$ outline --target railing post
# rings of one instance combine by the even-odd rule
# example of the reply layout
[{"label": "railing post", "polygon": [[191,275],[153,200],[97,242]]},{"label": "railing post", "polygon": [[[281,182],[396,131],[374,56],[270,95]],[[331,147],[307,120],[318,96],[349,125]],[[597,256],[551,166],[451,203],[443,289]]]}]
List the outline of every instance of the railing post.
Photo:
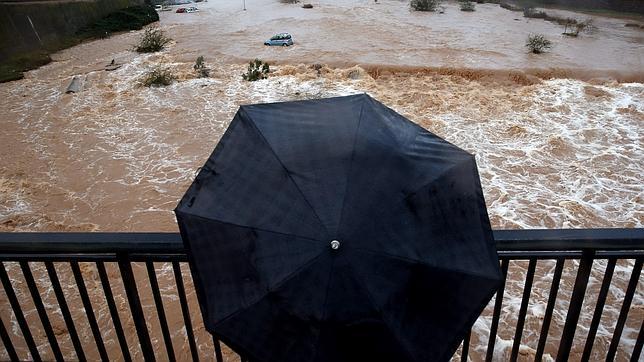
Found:
[{"label": "railing post", "polygon": [[117,253],[118,264],[122,277],[124,286],[135,325],[141,348],[145,361],[155,361],[155,357],[145,320],[145,317],[142,309],[134,276],[128,254],[124,253]]},{"label": "railing post", "polygon": [[566,320],[562,334],[556,361],[561,362],[568,361],[570,352],[573,342],[574,336],[583,302],[586,289],[592,267],[595,251],[590,249],[583,250],[571,298]]}]

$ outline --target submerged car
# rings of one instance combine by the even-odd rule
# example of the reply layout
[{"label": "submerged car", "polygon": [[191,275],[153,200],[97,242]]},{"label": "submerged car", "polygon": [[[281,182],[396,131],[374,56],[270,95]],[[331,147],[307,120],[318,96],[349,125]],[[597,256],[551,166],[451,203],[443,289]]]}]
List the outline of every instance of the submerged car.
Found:
[{"label": "submerged car", "polygon": [[279,33],[264,42],[264,45],[271,46],[275,45],[280,46],[289,46],[294,44],[291,35],[287,33]]},{"label": "submerged car", "polygon": [[177,8],[176,11],[176,13],[184,13],[186,12],[186,8],[180,7],[182,8]]},{"label": "submerged car", "polygon": [[186,9],[186,12],[189,13],[197,12],[200,10],[196,7],[190,7]]}]

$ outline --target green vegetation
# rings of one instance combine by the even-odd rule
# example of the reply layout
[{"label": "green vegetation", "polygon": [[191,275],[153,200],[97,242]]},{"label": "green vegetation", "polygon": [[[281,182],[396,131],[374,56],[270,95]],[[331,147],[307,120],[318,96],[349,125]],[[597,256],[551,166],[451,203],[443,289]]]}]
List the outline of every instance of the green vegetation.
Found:
[{"label": "green vegetation", "polygon": [[209,77],[210,73],[210,69],[206,67],[203,56],[199,56],[196,60],[195,64],[194,64],[193,68],[196,72],[198,76],[198,77],[203,78]]},{"label": "green vegetation", "polygon": [[52,61],[48,53],[43,51],[38,51],[20,55],[20,56],[13,57],[4,62],[0,63],[0,83],[21,79],[24,77],[23,72],[40,67]]},{"label": "green vegetation", "polygon": [[170,70],[161,68],[156,68],[145,75],[141,82],[143,86],[150,87],[157,87],[170,85],[176,78]]},{"label": "green vegetation", "polygon": [[59,50],[76,45],[83,41],[96,38],[103,38],[117,32],[131,30],[140,29],[145,25],[159,20],[158,15],[152,6],[146,5],[125,8],[109,14],[108,15],[92,24],[81,29],[71,36],[61,36],[57,42],[53,43],[48,43],[40,50],[24,53],[10,58],[0,62],[0,83],[24,78],[23,77],[23,72],[43,66],[51,61],[50,54]]},{"label": "green vegetation", "polygon": [[535,54],[539,54],[544,52],[552,48],[552,42],[543,35],[539,34],[533,34],[528,37],[528,39],[525,44],[529,51]]},{"label": "green vegetation", "polygon": [[437,10],[438,7],[441,2],[441,0],[411,0],[410,2],[410,6],[412,10],[417,11],[433,11]]},{"label": "green vegetation", "polygon": [[499,5],[501,6],[499,7],[512,11],[522,11],[523,8],[513,3],[509,3],[504,1],[501,1]]},{"label": "green vegetation", "polygon": [[145,25],[159,20],[159,16],[153,7],[149,5],[142,5],[129,7],[112,13],[99,20],[94,23],[79,30],[77,34],[81,39],[92,38],[103,38],[117,32],[142,29]]},{"label": "green vegetation", "polygon": [[532,18],[547,19],[548,15],[543,11],[539,11],[537,10],[533,7],[528,7],[523,10],[523,13],[524,17],[528,18]]},{"label": "green vegetation", "polygon": [[459,0],[460,10],[463,11],[471,12],[475,11],[475,3],[471,1],[465,0],[461,0],[460,2]]},{"label": "green vegetation", "polygon": [[270,69],[268,64],[263,62],[259,59],[254,59],[256,60],[250,62],[246,73],[242,74],[242,79],[249,81],[254,81],[267,78],[267,74],[269,73]]},{"label": "green vegetation", "polygon": [[545,11],[539,11],[532,7],[528,7],[523,10],[524,17],[531,18],[544,19],[544,20],[556,23],[564,27],[563,35],[574,37],[576,37],[583,32],[590,32],[596,30],[596,28],[593,24],[593,20],[590,18],[583,21],[579,21],[573,18],[566,18],[548,15]]},{"label": "green vegetation", "polygon": [[585,32],[588,33],[594,31],[596,28],[593,23],[593,20],[589,18],[584,21],[577,21],[574,19],[568,18],[569,21],[563,24],[564,26],[564,30],[563,35],[574,37],[576,37],[581,33]]},{"label": "green vegetation", "polygon": [[139,43],[135,46],[134,50],[140,53],[150,53],[160,51],[172,40],[165,35],[165,34],[161,29],[154,27],[150,28],[147,28],[139,39]]}]

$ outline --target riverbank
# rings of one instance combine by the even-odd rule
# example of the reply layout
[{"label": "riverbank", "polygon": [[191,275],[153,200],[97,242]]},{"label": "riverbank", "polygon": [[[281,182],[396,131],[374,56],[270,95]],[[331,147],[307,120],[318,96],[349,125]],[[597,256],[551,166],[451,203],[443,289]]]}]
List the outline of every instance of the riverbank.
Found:
[{"label": "riverbank", "polygon": [[52,59],[50,55],[60,50],[77,45],[82,42],[106,37],[116,33],[131,30],[139,30],[145,25],[160,20],[153,7],[145,5],[128,6],[136,1],[122,0],[107,4],[103,2],[52,2],[3,4],[5,11],[0,14],[0,34],[0,83],[24,78],[23,73],[49,63]]}]

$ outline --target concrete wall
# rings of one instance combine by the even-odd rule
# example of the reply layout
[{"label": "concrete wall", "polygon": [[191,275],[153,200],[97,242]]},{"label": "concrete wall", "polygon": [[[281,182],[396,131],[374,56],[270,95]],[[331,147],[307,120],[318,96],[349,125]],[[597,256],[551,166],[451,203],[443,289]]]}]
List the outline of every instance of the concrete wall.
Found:
[{"label": "concrete wall", "polygon": [[71,38],[78,29],[101,18],[111,12],[132,5],[143,4],[145,0],[83,0],[7,1],[0,0],[0,61],[19,54],[45,50],[46,51],[58,49],[69,43]]}]

